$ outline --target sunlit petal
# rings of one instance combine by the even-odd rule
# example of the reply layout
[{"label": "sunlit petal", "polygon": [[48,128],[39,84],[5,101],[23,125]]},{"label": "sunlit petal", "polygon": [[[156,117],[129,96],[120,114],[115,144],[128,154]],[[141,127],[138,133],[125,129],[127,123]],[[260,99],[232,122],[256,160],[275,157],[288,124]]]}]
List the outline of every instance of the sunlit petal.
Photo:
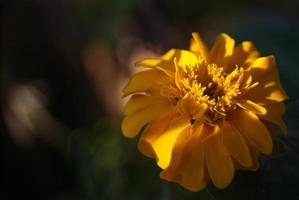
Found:
[{"label": "sunlit petal", "polygon": [[216,64],[224,67],[227,63],[229,58],[233,53],[235,42],[230,36],[224,33],[222,33],[218,35],[214,44],[210,52],[209,59],[209,63],[214,63]]},{"label": "sunlit petal", "polygon": [[209,53],[207,48],[205,44],[198,33],[194,32],[193,34],[192,32],[192,38],[190,44],[190,49],[191,51],[196,53],[201,56],[204,60],[207,60],[208,58],[208,53]]},{"label": "sunlit petal", "polygon": [[135,112],[126,116],[123,121],[121,127],[123,132],[125,136],[131,138],[136,136],[144,125],[155,118],[156,117],[161,113],[168,111],[170,108],[170,106],[168,102],[162,102],[164,103],[159,103],[153,104]]}]

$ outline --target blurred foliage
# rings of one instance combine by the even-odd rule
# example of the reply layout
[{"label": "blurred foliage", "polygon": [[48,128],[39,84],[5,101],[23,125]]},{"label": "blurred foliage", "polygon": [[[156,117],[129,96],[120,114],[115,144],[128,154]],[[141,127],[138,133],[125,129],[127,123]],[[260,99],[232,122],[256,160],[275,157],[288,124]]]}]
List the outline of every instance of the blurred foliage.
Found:
[{"label": "blurred foliage", "polygon": [[76,23],[80,28],[80,30],[84,30],[85,35],[92,34],[91,37],[96,38],[109,45],[115,45],[115,37],[114,32],[117,27],[123,22],[133,9],[136,2],[135,0],[124,0],[120,1],[116,0],[103,1],[93,0],[88,1],[77,1],[71,5],[72,7],[70,14],[70,16]]}]

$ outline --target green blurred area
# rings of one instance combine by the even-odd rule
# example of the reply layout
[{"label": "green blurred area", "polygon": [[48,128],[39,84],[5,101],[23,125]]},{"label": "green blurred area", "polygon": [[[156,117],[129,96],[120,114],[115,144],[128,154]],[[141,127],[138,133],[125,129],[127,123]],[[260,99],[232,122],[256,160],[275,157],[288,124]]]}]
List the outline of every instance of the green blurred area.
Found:
[{"label": "green blurred area", "polygon": [[[298,63],[299,47],[299,4],[296,0],[276,1],[218,1],[214,0],[206,1],[177,0],[173,1],[127,0],[119,1],[115,0],[103,1],[94,0],[54,1],[27,0],[29,1],[3,1],[2,45],[1,82],[1,105],[3,109],[1,119],[1,186],[0,199],[17,199],[22,196],[26,199],[49,199],[53,200],[82,199],[86,200],[103,199],[124,199],[129,200],[146,199],[150,200],[189,199],[297,199],[299,195],[299,92],[299,67]],[[199,31],[210,46],[213,42],[215,37],[220,31],[230,34],[238,43],[245,40],[253,41],[263,55],[275,55],[278,65],[281,81],[289,97],[286,103],[287,111],[284,117],[289,128],[288,137],[283,137],[278,133],[274,155],[261,158],[261,166],[258,172],[237,172],[231,185],[226,190],[218,190],[210,183],[205,190],[196,193],[185,190],[177,184],[164,181],[159,176],[160,170],[153,160],[143,156],[137,149],[138,137],[131,140],[123,137],[120,130],[121,111],[116,108],[121,106],[121,94],[113,94],[118,88],[118,82],[126,82],[119,77],[128,77],[132,71],[131,60],[139,53],[161,54],[170,48],[188,48],[190,36],[193,31]],[[15,91],[22,106],[30,109],[25,98],[37,98],[43,106],[37,108],[40,117],[33,118],[33,114],[25,113],[30,126],[15,111],[15,98],[10,98]],[[42,93],[41,98],[31,89],[32,87]]]}]

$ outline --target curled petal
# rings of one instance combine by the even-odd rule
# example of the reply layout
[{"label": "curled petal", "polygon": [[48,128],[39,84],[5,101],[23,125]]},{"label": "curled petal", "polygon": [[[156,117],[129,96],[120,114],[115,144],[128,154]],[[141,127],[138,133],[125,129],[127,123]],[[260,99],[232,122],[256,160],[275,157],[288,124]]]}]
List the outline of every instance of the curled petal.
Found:
[{"label": "curled petal", "polygon": [[267,111],[267,109],[266,109],[262,106],[249,100],[242,100],[236,105],[238,105],[242,108],[249,111],[259,115],[266,115]]},{"label": "curled petal", "polygon": [[231,37],[224,33],[222,33],[217,36],[216,41],[213,46],[210,52],[209,57],[209,63],[214,63],[220,66],[226,67],[229,58],[233,53],[235,42]]},{"label": "curled petal", "polygon": [[269,75],[270,74],[275,77],[272,78],[278,78],[278,74],[277,69],[275,58],[272,56],[268,56],[266,57],[261,57],[255,60],[252,64],[247,70],[252,74],[254,78],[261,78]]},{"label": "curled petal", "polygon": [[284,90],[281,85],[278,74],[275,60],[273,56],[269,56],[267,57],[263,57],[256,59],[253,63],[247,70],[253,77],[253,82],[258,82],[259,84],[255,87],[247,92],[244,96],[244,98],[250,99],[262,105],[264,105],[282,101],[288,98]]},{"label": "curled petal", "polygon": [[168,100],[164,98],[159,96],[151,96],[140,94],[136,94],[132,96],[127,103],[124,108],[124,114],[127,115],[131,114],[150,105],[155,104],[160,102],[162,103],[167,101]]},{"label": "curled petal", "polygon": [[152,120],[156,117],[161,113],[168,111],[170,108],[169,102],[168,101],[160,103],[154,104],[153,104],[126,116],[123,120],[121,126],[124,136],[131,138],[136,136],[143,126],[147,123]]},{"label": "curled petal", "polygon": [[161,177],[165,179],[170,181],[174,181],[180,183],[184,187],[192,191],[198,191],[202,189],[207,183],[207,179],[205,176],[205,160],[204,149],[202,141],[202,135],[206,135],[210,133],[211,129],[203,124],[202,120],[200,125],[197,129],[192,132],[191,127],[186,128],[181,134],[178,138],[173,148],[171,161],[168,167],[161,173]]},{"label": "curled petal", "polygon": [[199,63],[198,56],[192,52],[186,50],[176,49],[172,49],[169,51],[161,57],[165,60],[172,61],[173,65],[174,63],[174,59],[176,58],[177,65],[180,67],[190,66],[194,66],[198,64]]},{"label": "curled petal", "polygon": [[134,74],[126,86],[123,91],[123,97],[127,96],[133,93],[140,92],[146,92],[150,90],[151,88],[171,82],[171,81],[163,72],[156,70],[146,70],[148,71],[144,71]]},{"label": "curled petal", "polygon": [[261,121],[254,113],[250,112],[240,109],[237,110],[231,113],[228,120],[229,120],[231,124],[237,128],[247,141],[250,145],[260,150],[262,153],[267,154],[271,154],[272,152],[272,140],[270,135],[267,129],[263,123]]},{"label": "curled petal", "polygon": [[150,122],[149,123],[146,127],[141,135],[141,136],[138,143],[138,148],[140,152],[144,154],[144,155],[152,158],[156,158],[156,154],[151,144],[155,140],[166,130],[174,116],[171,112],[170,113],[166,113],[158,117]]},{"label": "curled petal", "polygon": [[143,135],[142,136],[142,140],[146,141],[151,146],[152,150],[155,154],[156,160],[157,160],[157,164],[163,169],[164,169],[168,166],[171,159],[171,155],[173,147],[177,139],[180,134],[186,127],[190,126],[190,122],[187,119],[179,117],[172,120],[166,129],[160,134],[154,134],[154,132],[153,131],[151,135],[145,131]]},{"label": "curled petal", "polygon": [[191,39],[190,48],[191,51],[196,53],[200,55],[204,60],[207,60],[208,58],[208,50],[205,44],[198,33],[194,32],[193,34],[192,32],[192,36],[193,38]]},{"label": "curled petal", "polygon": [[228,62],[229,62],[228,66],[227,71],[228,72],[232,71],[235,67],[236,65],[245,69],[249,67],[260,55],[260,54],[256,49],[253,43],[249,41],[244,41],[234,49],[233,54],[229,60]]},{"label": "curled petal", "polygon": [[173,62],[170,62],[172,61],[156,58],[153,58],[149,59],[145,59],[140,61],[135,64],[135,66],[140,67],[151,68],[163,71],[165,74],[171,77],[173,77],[175,69]]}]

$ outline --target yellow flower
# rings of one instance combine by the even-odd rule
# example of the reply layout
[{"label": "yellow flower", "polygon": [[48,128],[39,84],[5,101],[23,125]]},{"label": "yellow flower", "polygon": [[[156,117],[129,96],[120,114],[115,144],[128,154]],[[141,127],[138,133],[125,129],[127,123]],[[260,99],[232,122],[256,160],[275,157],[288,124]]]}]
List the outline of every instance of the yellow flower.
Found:
[{"label": "yellow flower", "polygon": [[204,188],[210,178],[218,188],[225,188],[232,180],[235,169],[250,170],[257,170],[259,166],[258,157],[260,153],[268,155],[272,152],[272,140],[274,136],[273,131],[270,127],[271,123],[280,127],[286,134],[287,128],[281,117],[285,110],[283,101],[288,98],[280,83],[275,60],[273,56],[261,57],[252,42],[246,41],[235,47],[235,40],[223,33],[218,36],[212,48],[208,50],[198,33],[193,33],[189,50],[172,49],[159,58],[141,60],[135,66],[149,69],[135,74],[124,89],[124,97],[132,94],[124,110],[125,117],[122,123],[122,131],[125,136],[131,138],[142,132],[138,146],[140,151],[148,157],[155,158],[158,165],[163,170],[160,175],[163,179],[176,182],[192,191],[198,191]]}]

